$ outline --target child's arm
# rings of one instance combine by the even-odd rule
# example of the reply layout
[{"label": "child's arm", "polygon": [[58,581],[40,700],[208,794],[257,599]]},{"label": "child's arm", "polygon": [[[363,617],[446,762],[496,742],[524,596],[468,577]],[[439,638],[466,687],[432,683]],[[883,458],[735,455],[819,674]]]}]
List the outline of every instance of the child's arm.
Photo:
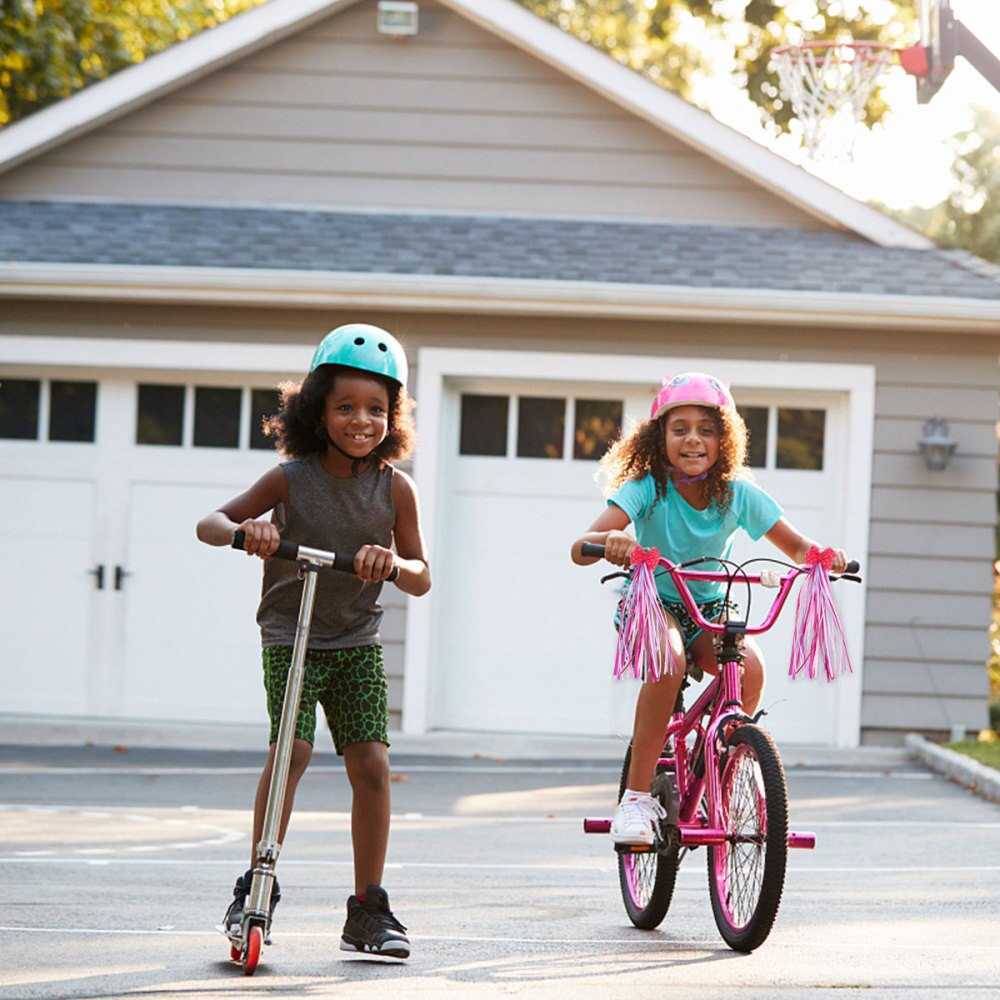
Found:
[{"label": "child's arm", "polygon": [[280,539],[276,526],[270,522],[255,520],[281,502],[287,502],[287,478],[283,469],[278,465],[263,476],[246,491],[204,517],[199,521],[196,529],[197,537],[207,544],[218,546],[231,545],[235,530],[243,530],[246,535],[245,548],[248,554],[266,558],[277,549]]},{"label": "child's arm", "polygon": [[399,571],[395,583],[399,589],[414,596],[421,596],[429,590],[431,584],[425,544],[420,526],[418,500],[415,485],[410,477],[396,469],[393,473],[392,490],[396,516],[393,534],[396,552],[378,545],[366,545],[361,548],[355,557],[355,572],[360,578],[373,582],[386,580],[395,566]]},{"label": "child's arm", "polygon": [[[814,546],[821,547],[811,539],[803,535],[784,518],[780,518],[766,534],[767,538],[794,563],[799,564],[803,563],[809,550]],[[841,573],[845,571],[847,564],[847,557],[842,549],[834,549],[835,556],[832,572]]]},{"label": "child's arm", "polygon": [[587,533],[573,543],[571,550],[571,560],[578,565],[589,565],[599,561],[594,557],[584,556],[580,550],[583,542],[606,545],[605,558],[610,562],[628,567],[631,553],[638,543],[624,531],[630,522],[629,515],[612,502],[593,523]]}]

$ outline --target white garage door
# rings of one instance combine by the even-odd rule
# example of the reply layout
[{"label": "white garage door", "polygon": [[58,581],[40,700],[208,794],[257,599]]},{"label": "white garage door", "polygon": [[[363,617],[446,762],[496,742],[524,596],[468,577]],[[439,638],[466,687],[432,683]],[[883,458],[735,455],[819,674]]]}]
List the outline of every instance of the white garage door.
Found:
[{"label": "white garage door", "polygon": [[232,552],[199,545],[193,531],[198,518],[244,488],[277,460],[269,443],[257,431],[260,414],[274,409],[274,380],[229,374],[122,377],[114,372],[22,368],[0,372],[0,563],[0,628],[5,705],[11,712],[163,720],[252,722],[265,720],[254,612],[260,589],[260,564]]},{"label": "white garage door", "polygon": [[[435,540],[435,605],[431,649],[430,724],[435,727],[517,732],[608,735],[629,733],[637,683],[611,678],[614,636],[611,620],[618,587],[597,582],[608,567],[582,569],[569,564],[568,547],[599,513],[604,500],[594,477],[598,458],[617,421],[646,415],[655,386],[465,379],[446,381],[442,412],[441,507]],[[787,393],[736,386],[737,396],[753,430],[753,464],[757,481],[780,501],[791,521],[813,538],[837,540],[844,515],[842,471],[847,395],[818,392]],[[763,641],[770,668],[764,704],[773,708],[768,721],[778,738],[802,743],[835,743],[837,685],[788,681],[786,675],[794,606],[789,604],[782,622]],[[764,541],[755,545],[744,537],[736,550],[737,559],[780,554]],[[758,621],[768,592],[758,592],[751,617]]]}]

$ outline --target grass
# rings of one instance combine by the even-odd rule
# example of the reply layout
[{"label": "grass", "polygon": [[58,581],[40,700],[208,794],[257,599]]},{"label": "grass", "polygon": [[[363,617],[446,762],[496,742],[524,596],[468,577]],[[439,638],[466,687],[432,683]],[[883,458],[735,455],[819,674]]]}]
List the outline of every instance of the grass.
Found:
[{"label": "grass", "polygon": [[987,742],[967,740],[960,742],[944,744],[947,748],[969,756],[985,766],[991,767],[1000,771],[1000,741]]}]

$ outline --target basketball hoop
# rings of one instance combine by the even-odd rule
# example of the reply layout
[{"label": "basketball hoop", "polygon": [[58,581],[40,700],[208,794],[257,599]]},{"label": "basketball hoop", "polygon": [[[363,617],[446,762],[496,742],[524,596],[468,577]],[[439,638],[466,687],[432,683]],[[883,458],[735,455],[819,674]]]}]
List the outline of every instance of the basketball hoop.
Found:
[{"label": "basketball hoop", "polygon": [[896,61],[902,62],[907,72],[922,75],[914,64],[915,50],[899,50],[887,44],[869,41],[836,42],[816,41],[778,47],[771,51],[771,58],[803,129],[803,142],[809,157],[816,157],[822,148],[823,155],[851,158],[858,124],[863,120],[865,107],[882,73]]}]

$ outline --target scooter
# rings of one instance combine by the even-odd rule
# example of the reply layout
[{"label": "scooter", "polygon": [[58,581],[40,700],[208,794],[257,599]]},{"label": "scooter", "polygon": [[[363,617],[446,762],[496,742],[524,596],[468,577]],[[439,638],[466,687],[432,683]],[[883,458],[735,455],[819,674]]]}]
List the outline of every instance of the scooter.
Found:
[{"label": "scooter", "polygon": [[[253,975],[259,962],[263,945],[269,943],[270,904],[275,882],[275,867],[281,846],[278,840],[280,821],[285,799],[295,728],[302,688],[304,663],[313,613],[318,571],[326,567],[353,574],[355,553],[346,555],[303,546],[286,539],[281,541],[272,557],[298,562],[303,585],[291,661],[277,739],[261,838],[256,848],[256,861],[252,869],[252,879],[238,935],[220,927],[231,943],[230,958],[242,965],[246,975]],[[245,532],[236,530],[231,547],[245,550]],[[388,580],[396,579],[399,570],[394,568]]]}]

